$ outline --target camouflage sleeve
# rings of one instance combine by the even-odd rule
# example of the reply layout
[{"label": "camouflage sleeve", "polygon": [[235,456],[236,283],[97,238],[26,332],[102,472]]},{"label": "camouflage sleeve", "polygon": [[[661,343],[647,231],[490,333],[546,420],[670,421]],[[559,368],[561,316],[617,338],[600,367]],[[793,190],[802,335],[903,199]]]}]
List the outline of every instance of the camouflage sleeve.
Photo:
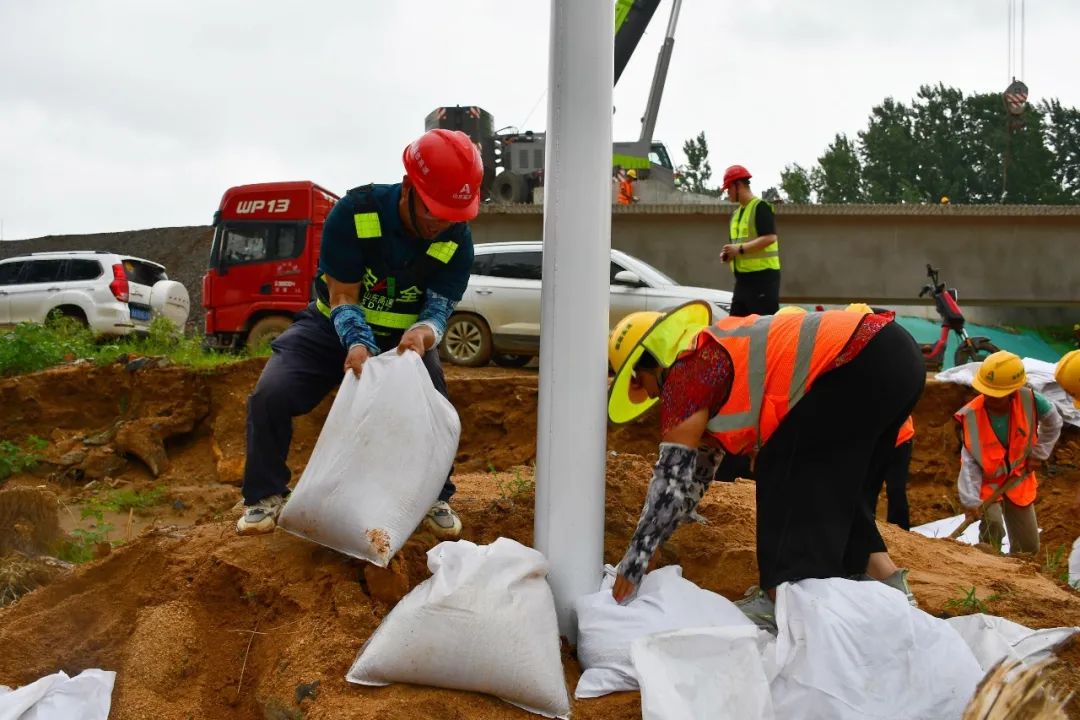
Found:
[{"label": "camouflage sleeve", "polygon": [[619,572],[634,585],[638,585],[654,552],[665,542],[679,525],[687,520],[703,496],[710,481],[697,478],[695,472],[698,456],[697,450],[678,444],[662,443],[643,509],[628,550],[619,564]]}]

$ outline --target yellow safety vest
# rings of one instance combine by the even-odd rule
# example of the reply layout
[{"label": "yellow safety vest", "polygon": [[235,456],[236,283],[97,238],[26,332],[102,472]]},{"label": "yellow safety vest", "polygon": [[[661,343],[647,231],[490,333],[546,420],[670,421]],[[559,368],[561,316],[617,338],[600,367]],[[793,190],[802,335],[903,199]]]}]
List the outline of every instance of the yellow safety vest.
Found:
[{"label": "yellow safety vest", "polygon": [[[771,269],[780,270],[779,246],[778,241],[775,241],[762,250],[735,255],[731,263],[734,270],[738,272],[752,272]],[[755,196],[745,207],[735,211],[732,216],[730,223],[730,240],[736,244],[741,244],[758,237],[756,225],[756,209],[758,204],[763,201]]]}]

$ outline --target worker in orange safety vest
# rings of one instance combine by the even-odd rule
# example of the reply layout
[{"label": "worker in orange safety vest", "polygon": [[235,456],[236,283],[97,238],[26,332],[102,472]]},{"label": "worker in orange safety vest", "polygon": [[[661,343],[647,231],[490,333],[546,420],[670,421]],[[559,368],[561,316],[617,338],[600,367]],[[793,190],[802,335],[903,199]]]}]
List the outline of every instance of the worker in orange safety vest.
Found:
[{"label": "worker in orange safety vest", "polygon": [[639,200],[634,193],[634,184],[637,179],[637,173],[635,169],[629,169],[622,177],[619,182],[619,192],[617,202],[620,205],[630,205],[635,203]]},{"label": "worker in orange safety vest", "polygon": [[[1026,373],[1022,360],[1015,354],[1000,350],[986,358],[976,372],[971,384],[981,394],[959,410],[954,417],[961,424],[963,439],[958,487],[961,502],[969,519],[982,518],[980,540],[999,547],[1007,532],[1011,553],[1037,553],[1039,549],[1039,530],[1034,506],[1038,484],[1036,472],[1049,456],[1060,435],[1062,423],[1059,413],[1045,397],[1026,386]],[[1010,483],[1014,484],[1000,499],[982,510],[982,503],[990,498],[996,489]]]},{"label": "worker in orange safety vest", "polygon": [[[892,562],[865,499],[870,487],[881,488],[882,468],[901,426],[922,393],[926,373],[920,351],[909,333],[886,316],[838,311],[724,318],[713,324],[709,304],[697,300],[666,313],[634,312],[614,327],[609,342],[609,360],[616,373],[609,392],[608,418],[616,425],[632,421],[654,405],[660,405],[661,445],[642,516],[619,567],[612,595],[624,602],[639,584],[654,553],[680,524],[690,521],[725,452],[755,457],[759,587],[750,589],[739,608],[756,623],[775,631],[774,598],[777,585],[809,578],[854,577],[878,580],[904,593],[913,602],[905,571]],[[836,443],[837,427],[846,427],[844,443]]]}]

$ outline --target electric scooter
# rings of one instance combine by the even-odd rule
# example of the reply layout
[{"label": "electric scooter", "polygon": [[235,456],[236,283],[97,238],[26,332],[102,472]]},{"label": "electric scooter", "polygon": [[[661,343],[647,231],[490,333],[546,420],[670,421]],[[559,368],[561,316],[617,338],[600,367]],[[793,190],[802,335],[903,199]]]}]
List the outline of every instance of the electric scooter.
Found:
[{"label": "electric scooter", "polygon": [[936,344],[920,344],[926,367],[931,370],[936,370],[942,367],[946,345],[950,331],[954,332],[958,339],[958,346],[954,353],[954,365],[961,365],[972,362],[979,362],[1000,349],[987,338],[980,336],[970,337],[965,329],[965,319],[958,304],[958,294],[956,288],[946,288],[945,284],[938,279],[940,270],[926,264],[928,281],[919,294],[920,299],[930,294],[933,298],[937,312],[941,318],[941,332]]}]

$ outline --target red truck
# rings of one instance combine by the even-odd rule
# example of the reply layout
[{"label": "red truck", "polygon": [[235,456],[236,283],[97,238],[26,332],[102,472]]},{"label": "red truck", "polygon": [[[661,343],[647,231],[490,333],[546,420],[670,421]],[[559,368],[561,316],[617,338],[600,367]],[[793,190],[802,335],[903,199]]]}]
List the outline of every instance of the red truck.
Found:
[{"label": "red truck", "polygon": [[232,187],[226,191],[214,216],[214,234],[208,270],[203,279],[206,345],[222,349],[255,348],[269,341],[290,325],[294,315],[311,301],[324,220],[339,197],[310,180],[253,184]]}]

